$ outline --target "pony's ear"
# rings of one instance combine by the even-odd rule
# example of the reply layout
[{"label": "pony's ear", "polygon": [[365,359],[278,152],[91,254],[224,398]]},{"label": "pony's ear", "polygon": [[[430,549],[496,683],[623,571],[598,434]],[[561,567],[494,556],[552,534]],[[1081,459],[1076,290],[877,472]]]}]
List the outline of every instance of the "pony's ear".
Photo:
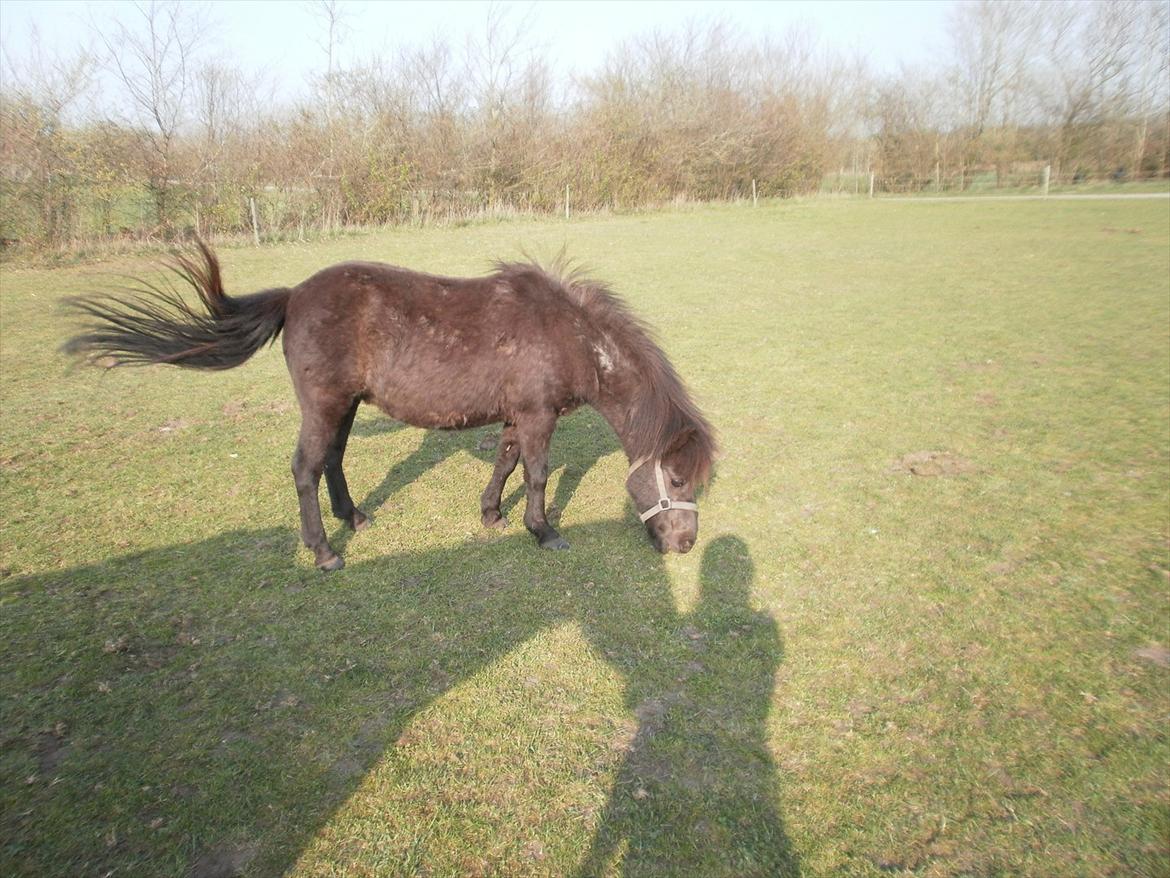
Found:
[{"label": "pony's ear", "polygon": [[677,471],[698,485],[703,485],[709,480],[714,450],[713,445],[708,436],[697,429],[688,427],[681,430],[673,437],[663,457],[670,458]]},{"label": "pony's ear", "polygon": [[668,457],[678,454],[686,446],[695,440],[697,433],[695,429],[691,428],[684,428],[675,435],[667,447],[663,456]]}]

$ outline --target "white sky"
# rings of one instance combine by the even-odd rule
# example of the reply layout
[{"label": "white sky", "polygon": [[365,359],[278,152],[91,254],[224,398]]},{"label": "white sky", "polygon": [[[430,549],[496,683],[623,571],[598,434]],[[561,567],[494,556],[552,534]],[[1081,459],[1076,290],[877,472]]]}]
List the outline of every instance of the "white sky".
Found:
[{"label": "white sky", "polygon": [[[780,2],[716,2],[696,0],[604,2],[597,0],[546,0],[542,2],[503,3],[513,21],[528,16],[532,42],[562,75],[590,72],[621,39],[656,28],[670,29],[690,19],[721,18],[740,26],[747,35],[782,34],[793,25],[807,25],[825,47],[865,55],[879,71],[894,71],[902,62],[914,65],[939,60],[945,37],[945,19],[950,3],[939,0]],[[288,0],[215,0],[205,3],[216,26],[218,54],[245,70],[263,70],[280,93],[293,98],[301,92],[309,76],[326,66],[319,40],[322,30],[308,3]],[[397,0],[350,0],[344,2],[347,27],[339,53],[341,63],[366,59],[377,53],[430,41],[435,34],[451,36],[457,43],[469,30],[484,24],[490,3],[479,0]],[[92,25],[105,26],[116,16],[128,17],[136,14],[128,0],[0,0],[0,41],[6,53],[21,57],[31,25],[36,27],[46,50],[69,52],[92,41]]]}]

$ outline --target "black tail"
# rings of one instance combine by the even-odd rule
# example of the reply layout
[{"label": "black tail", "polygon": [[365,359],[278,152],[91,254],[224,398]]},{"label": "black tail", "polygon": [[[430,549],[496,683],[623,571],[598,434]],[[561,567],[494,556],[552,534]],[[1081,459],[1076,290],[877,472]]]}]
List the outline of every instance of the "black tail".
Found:
[{"label": "black tail", "polygon": [[63,350],[95,364],[113,366],[167,363],[192,369],[221,370],[241,365],[266,343],[275,340],[283,326],[290,289],[273,289],[241,297],[228,297],[223,290],[219,265],[213,251],[201,241],[197,241],[198,254],[176,254],[167,266],[197,293],[201,306],[190,306],[170,283],[164,286],[140,281],[125,294],[89,296],[68,300],[68,308],[85,318],[81,332],[65,343]]}]

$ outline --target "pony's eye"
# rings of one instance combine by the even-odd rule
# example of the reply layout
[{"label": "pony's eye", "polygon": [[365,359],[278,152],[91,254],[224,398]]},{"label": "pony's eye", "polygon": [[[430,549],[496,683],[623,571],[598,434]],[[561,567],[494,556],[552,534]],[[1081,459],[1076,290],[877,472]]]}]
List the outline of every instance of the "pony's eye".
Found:
[{"label": "pony's eye", "polygon": [[675,478],[671,478],[671,485],[676,488],[682,488],[686,481]]}]

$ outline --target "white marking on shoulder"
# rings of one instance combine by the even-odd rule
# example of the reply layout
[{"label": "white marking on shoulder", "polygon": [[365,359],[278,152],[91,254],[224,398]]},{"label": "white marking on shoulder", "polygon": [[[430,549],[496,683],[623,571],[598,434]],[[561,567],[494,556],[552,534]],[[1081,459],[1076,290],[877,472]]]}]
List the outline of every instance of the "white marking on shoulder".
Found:
[{"label": "white marking on shoulder", "polygon": [[592,347],[598,358],[599,366],[603,372],[608,372],[613,370],[613,362],[607,350],[600,345],[594,344]]}]

